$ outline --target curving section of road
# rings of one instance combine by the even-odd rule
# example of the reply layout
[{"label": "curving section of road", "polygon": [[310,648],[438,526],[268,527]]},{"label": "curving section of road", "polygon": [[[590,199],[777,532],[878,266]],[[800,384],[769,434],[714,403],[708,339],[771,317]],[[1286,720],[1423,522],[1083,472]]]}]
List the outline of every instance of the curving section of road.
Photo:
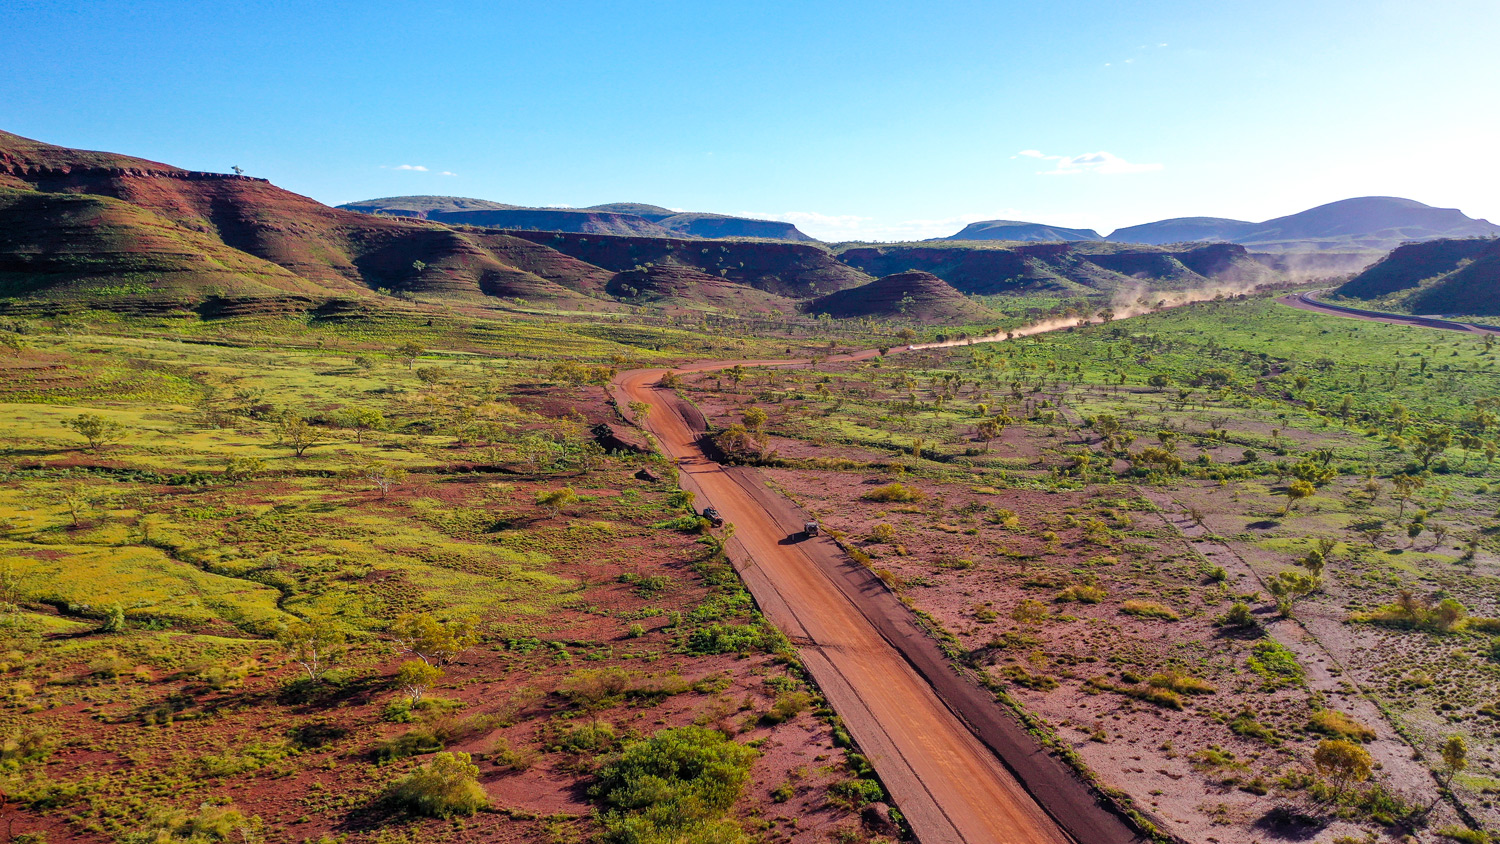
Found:
[{"label": "curving section of road", "polygon": [[1403,315],[1330,304],[1314,298],[1316,294],[1324,291],[1318,290],[1283,296],[1277,299],[1278,303],[1291,307],[1330,315],[1398,325],[1405,325],[1484,334],[1500,334],[1500,326],[1461,322],[1432,317]]},{"label": "curving section of road", "polygon": [[[956,673],[892,592],[826,538],[799,538],[803,515],[784,497],[768,489],[763,476],[752,468],[723,466],[710,459],[700,443],[706,427],[698,410],[671,391],[656,386],[666,369],[645,369],[621,373],[610,386],[618,406],[630,417],[629,403],[642,401],[650,411],[631,420],[654,435],[663,452],[678,463],[682,487],[695,491],[699,504],[714,506],[735,529],[729,551],[762,611],[793,641],[809,671],[876,769],[922,844],[1125,844],[1142,840],[1069,769],[1041,748],[989,695]],[[706,371],[735,365],[796,366],[805,361],[728,361],[687,365],[677,371]],[[865,359],[879,354],[872,350],[834,359]]]}]

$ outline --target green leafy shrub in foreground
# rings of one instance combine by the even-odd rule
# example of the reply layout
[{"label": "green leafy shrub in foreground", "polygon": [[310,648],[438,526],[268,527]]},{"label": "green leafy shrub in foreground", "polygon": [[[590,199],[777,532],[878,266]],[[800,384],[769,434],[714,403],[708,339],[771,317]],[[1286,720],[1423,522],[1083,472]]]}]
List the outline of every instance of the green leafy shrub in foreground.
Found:
[{"label": "green leafy shrub in foreground", "polygon": [[391,801],[414,813],[443,818],[473,814],[488,805],[487,795],[477,781],[478,767],[472,763],[470,754],[442,752],[435,755],[431,763],[412,772],[395,783],[390,792]]},{"label": "green leafy shrub in foreground", "polygon": [[650,738],[632,743],[603,766],[594,793],[609,810],[606,823],[611,839],[628,844],[655,844],[669,842],[710,842],[728,844],[744,840],[739,828],[723,818],[738,799],[749,776],[757,751],[736,743],[717,731],[695,726],[662,730]]}]

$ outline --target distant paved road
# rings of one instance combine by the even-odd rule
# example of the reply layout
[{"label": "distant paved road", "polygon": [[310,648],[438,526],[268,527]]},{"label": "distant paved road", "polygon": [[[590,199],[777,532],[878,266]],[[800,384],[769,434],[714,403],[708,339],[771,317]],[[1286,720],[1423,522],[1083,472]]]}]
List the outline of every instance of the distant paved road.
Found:
[{"label": "distant paved road", "polygon": [[1300,309],[1337,316],[1400,325],[1407,325],[1484,334],[1500,334],[1500,326],[1461,322],[1430,317],[1409,316],[1329,304],[1313,298],[1321,290],[1283,296],[1275,300],[1281,304]]},{"label": "distant paved road", "polygon": [[[699,443],[705,425],[700,413],[670,390],[655,387],[665,369],[622,372],[610,386],[623,412],[631,401],[644,402],[651,410],[636,422],[654,434],[665,454],[678,462],[683,487],[694,490],[700,504],[713,505],[735,529],[732,546],[743,576],[763,611],[796,645],[805,665],[874,766],[922,844],[1123,844],[1140,840],[1115,813],[1098,804],[1089,788],[1031,738],[987,694],[955,673],[895,597],[826,538],[799,541],[800,516],[789,500],[767,489],[759,472],[746,467],[726,467],[708,458]],[[677,371],[707,371],[737,362],[691,364]],[[745,365],[797,365],[800,361],[739,361]],[[877,355],[871,351],[848,357],[860,359]],[[1004,762],[992,748],[1006,749]]]}]

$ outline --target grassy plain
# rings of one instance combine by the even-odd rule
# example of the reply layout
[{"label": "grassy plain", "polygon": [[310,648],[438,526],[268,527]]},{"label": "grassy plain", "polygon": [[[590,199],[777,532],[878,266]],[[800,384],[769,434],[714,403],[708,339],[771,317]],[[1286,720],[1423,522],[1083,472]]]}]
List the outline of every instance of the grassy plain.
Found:
[{"label": "grassy plain", "polygon": [[[878,784],[801,674],[784,640],[766,626],[673,483],[673,469],[646,455],[603,450],[588,428],[615,418],[599,385],[615,367],[694,357],[772,354],[787,347],[677,327],[482,319],[417,311],[370,319],[131,320],[104,314],[14,322],[0,368],[0,678],[0,774],[16,841],[579,841],[596,836],[673,835],[694,824],[724,840],[809,841],[857,828],[856,809],[881,796]],[[638,785],[615,755],[654,739],[729,757],[742,779],[698,808],[661,818],[590,784],[610,764],[612,788]],[[414,618],[460,632],[458,653],[432,656],[436,676],[409,669],[420,649],[400,632]],[[289,647],[320,624],[321,666]],[[464,800],[430,800],[449,772]],[[474,804],[464,761],[440,753],[470,754],[481,800]],[[98,444],[79,433],[78,419],[92,417]],[[694,724],[713,728],[713,735],[669,731]],[[684,802],[700,786],[684,774]],[[714,746],[733,736],[733,753]]]}]

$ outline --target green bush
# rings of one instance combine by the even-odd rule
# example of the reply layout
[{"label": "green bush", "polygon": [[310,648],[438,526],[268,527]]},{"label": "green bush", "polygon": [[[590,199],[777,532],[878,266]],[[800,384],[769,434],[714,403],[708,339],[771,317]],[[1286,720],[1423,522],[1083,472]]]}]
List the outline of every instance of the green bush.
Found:
[{"label": "green bush", "polygon": [[478,767],[472,763],[469,753],[437,753],[431,763],[408,774],[393,785],[390,794],[392,802],[414,813],[442,818],[473,814],[488,805],[487,796],[478,782]]},{"label": "green bush", "polygon": [[1068,587],[1058,594],[1055,601],[1062,602],[1076,602],[1088,604],[1096,604],[1102,602],[1107,597],[1107,592],[1101,586],[1085,584],[1076,584]]},{"label": "green bush", "polygon": [[837,782],[829,786],[830,802],[852,809],[858,809],[870,803],[878,802],[884,799],[884,793],[879,783],[869,779],[853,779]]},{"label": "green bush", "polygon": [[1248,659],[1248,667],[1263,678],[1276,684],[1282,684],[1300,681],[1304,675],[1303,669],[1296,661],[1294,654],[1277,642],[1267,640],[1258,642],[1253,646],[1251,655]]},{"label": "green bush", "polygon": [[867,492],[862,496],[865,500],[877,502],[892,502],[899,503],[920,501],[925,497],[925,492],[915,487],[911,487],[898,482],[894,482],[876,488]]},{"label": "green bush", "polygon": [[372,755],[377,762],[384,762],[443,750],[444,744],[429,727],[420,727],[376,743],[372,750]]},{"label": "green bush", "polygon": [[627,844],[666,844],[670,842],[731,842],[743,839],[737,827],[723,818],[739,798],[757,754],[754,749],[735,743],[717,731],[693,726],[662,730],[651,737],[627,745],[621,753],[604,765],[593,793],[607,807],[605,826],[613,840]]},{"label": "green bush", "polygon": [[1159,602],[1139,600],[1124,601],[1120,611],[1131,616],[1175,621],[1180,617],[1172,610]]},{"label": "green bush", "polygon": [[750,652],[763,649],[767,643],[767,636],[761,626],[732,624],[711,624],[694,630],[689,636],[686,645],[688,652],[697,655],[703,655]]},{"label": "green bush", "polygon": [[1324,709],[1314,712],[1310,719],[1309,727],[1314,730],[1334,737],[1363,742],[1373,741],[1377,736],[1374,730],[1346,714],[1335,710]]}]

